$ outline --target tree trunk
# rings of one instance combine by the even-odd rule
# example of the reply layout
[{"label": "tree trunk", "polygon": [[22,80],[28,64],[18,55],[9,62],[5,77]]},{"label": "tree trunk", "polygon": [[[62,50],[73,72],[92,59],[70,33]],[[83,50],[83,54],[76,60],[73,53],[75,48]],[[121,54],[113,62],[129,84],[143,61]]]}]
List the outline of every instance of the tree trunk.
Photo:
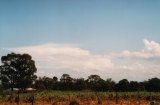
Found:
[{"label": "tree trunk", "polygon": [[11,89],[12,93],[13,91],[13,86]]},{"label": "tree trunk", "polygon": [[12,74],[11,81],[11,90],[13,93],[14,84],[13,80],[13,76]]},{"label": "tree trunk", "polygon": [[14,85],[12,81],[11,84],[11,91],[13,92]]}]

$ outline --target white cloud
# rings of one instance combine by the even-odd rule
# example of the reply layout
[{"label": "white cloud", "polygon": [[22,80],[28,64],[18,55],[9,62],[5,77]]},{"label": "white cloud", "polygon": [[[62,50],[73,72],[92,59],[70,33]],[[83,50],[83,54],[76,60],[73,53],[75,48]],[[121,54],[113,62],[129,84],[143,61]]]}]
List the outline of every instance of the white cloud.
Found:
[{"label": "white cloud", "polygon": [[[96,74],[100,75],[104,79],[108,78],[112,78],[115,80],[119,80],[125,78],[129,79],[130,80],[143,80],[154,77],[159,77],[160,75],[160,69],[159,60],[153,62],[153,59],[148,59],[151,58],[156,58],[160,57],[160,44],[153,41],[149,41],[146,39],[143,40],[144,44],[144,48],[141,50],[132,52],[127,50],[123,51],[120,53],[115,53],[103,55],[101,54],[94,54],[91,52],[87,50],[82,49],[76,46],[69,44],[58,44],[52,43],[41,45],[34,46],[30,46],[18,48],[13,48],[9,50],[19,53],[27,53],[31,55],[36,62],[36,65],[38,69],[37,74],[40,76],[44,75],[53,77],[54,75],[60,77],[63,73],[67,73],[74,77],[85,77],[85,78],[91,74]],[[124,59],[119,59],[119,58],[123,58]]]},{"label": "white cloud", "polygon": [[149,41],[146,39],[143,40],[144,46],[144,48],[142,50],[138,51],[134,51],[132,52],[127,50],[123,51],[120,53],[112,53],[111,55],[112,57],[127,58],[140,58],[147,59],[156,57],[160,57],[160,44],[153,41]]},{"label": "white cloud", "polygon": [[145,62],[141,63],[137,62],[136,63],[132,62],[133,63],[127,63],[129,64],[126,63],[122,65],[117,65],[115,69],[118,70],[119,70],[119,72],[121,76],[122,77],[118,77],[122,79],[125,78],[126,78],[130,80],[146,80],[150,78],[157,77],[159,77],[160,75],[160,70],[159,72],[160,66],[160,65],[159,65],[152,63],[145,63],[147,62],[143,63]]},{"label": "white cloud", "polygon": [[[113,64],[110,59],[102,55],[93,54],[87,50],[82,49],[68,44],[55,44],[49,43],[51,44],[46,44],[42,45],[25,47],[11,49],[11,51],[13,51],[19,53],[26,53],[31,54],[34,60],[36,61],[38,70],[38,74],[42,75],[43,72],[45,76],[46,75],[50,75],[51,73],[52,77],[55,72],[55,76],[58,73],[70,73],[71,71],[76,74],[77,73],[88,74],[100,72],[104,72],[104,71],[112,69],[114,65]],[[43,71],[46,70],[46,72]]]}]

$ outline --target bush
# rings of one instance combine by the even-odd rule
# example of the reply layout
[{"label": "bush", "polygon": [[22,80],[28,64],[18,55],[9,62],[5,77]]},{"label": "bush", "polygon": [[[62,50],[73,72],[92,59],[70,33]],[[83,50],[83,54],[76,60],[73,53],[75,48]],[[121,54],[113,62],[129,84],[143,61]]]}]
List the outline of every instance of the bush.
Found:
[{"label": "bush", "polygon": [[149,105],[158,105],[155,101],[151,101]]},{"label": "bush", "polygon": [[68,104],[71,105],[79,105],[79,103],[78,102],[74,100],[75,101],[72,101]]}]

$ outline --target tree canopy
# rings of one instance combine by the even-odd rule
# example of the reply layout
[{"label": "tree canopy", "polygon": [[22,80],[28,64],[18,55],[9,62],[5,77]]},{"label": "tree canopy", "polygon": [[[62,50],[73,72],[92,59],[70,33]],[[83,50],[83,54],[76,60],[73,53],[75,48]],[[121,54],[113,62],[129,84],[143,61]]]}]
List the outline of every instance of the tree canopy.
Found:
[{"label": "tree canopy", "polygon": [[14,86],[15,87],[19,88],[24,89],[31,85],[36,78],[37,77],[34,73],[37,71],[34,60],[32,60],[32,57],[28,54],[21,54],[11,53],[5,56],[2,56],[1,59],[2,65],[0,67],[1,79],[3,86],[7,87],[6,88],[10,87],[13,91]]}]

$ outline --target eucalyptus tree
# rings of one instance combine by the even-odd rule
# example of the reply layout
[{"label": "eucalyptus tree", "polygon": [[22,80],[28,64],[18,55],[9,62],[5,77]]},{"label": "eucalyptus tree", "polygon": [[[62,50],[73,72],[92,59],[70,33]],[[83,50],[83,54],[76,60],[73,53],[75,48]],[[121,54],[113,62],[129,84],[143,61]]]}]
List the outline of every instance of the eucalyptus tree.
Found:
[{"label": "eucalyptus tree", "polygon": [[32,57],[28,54],[19,54],[12,53],[8,54],[6,56],[2,56],[1,59],[2,65],[0,67],[1,79],[2,85],[7,86],[9,86],[11,88],[12,92],[14,87],[21,88],[23,90],[29,86],[32,85],[33,81],[35,80],[37,76],[35,74],[37,70],[37,68],[36,68],[34,60],[32,60]]}]

